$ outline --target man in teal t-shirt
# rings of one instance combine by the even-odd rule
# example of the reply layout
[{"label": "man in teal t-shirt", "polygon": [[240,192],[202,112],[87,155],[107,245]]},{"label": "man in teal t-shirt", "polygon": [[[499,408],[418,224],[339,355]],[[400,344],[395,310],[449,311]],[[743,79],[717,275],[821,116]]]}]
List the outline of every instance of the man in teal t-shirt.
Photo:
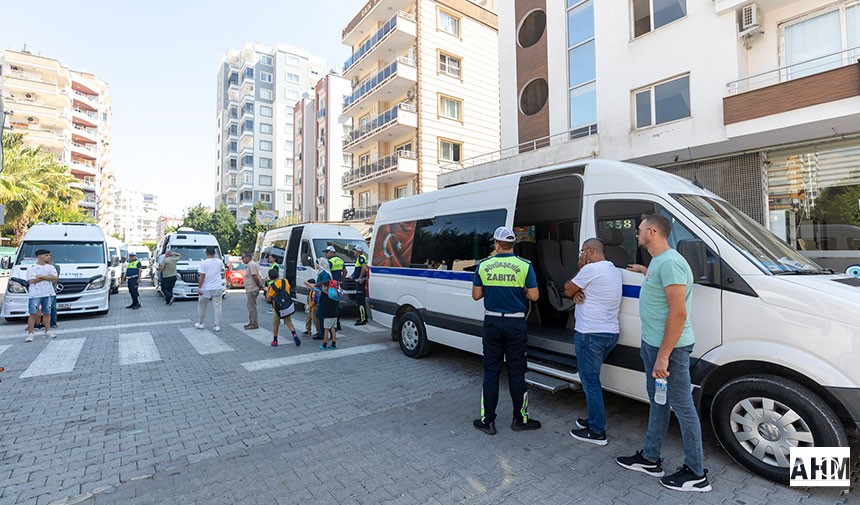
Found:
[{"label": "man in teal t-shirt", "polygon": [[[617,457],[616,462],[623,467],[661,478],[662,486],[679,491],[711,491],[703,463],[703,447],[700,421],[693,401],[690,373],[690,357],[695,341],[689,318],[692,306],[693,276],[687,261],[676,251],[671,248],[668,241],[672,226],[671,221],[662,214],[645,215],[637,231],[638,244],[647,250],[652,259],[647,269],[641,265],[630,265],[629,270],[645,274],[639,297],[642,341],[640,351],[646,377],[646,387],[650,400],[648,428],[643,449],[628,457]],[[680,425],[685,457],[684,464],[675,474],[664,476],[660,454],[672,411],[676,414]],[[658,378],[665,380],[667,401],[663,404],[655,402],[655,382]]]}]

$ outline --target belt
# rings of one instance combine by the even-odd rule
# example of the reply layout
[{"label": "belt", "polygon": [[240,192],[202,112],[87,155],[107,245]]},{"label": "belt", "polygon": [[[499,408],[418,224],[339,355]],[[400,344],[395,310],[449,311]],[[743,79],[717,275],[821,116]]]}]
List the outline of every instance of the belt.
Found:
[{"label": "belt", "polygon": [[507,318],[525,318],[525,312],[509,313],[503,313],[486,310],[484,311],[485,316],[489,316]]}]

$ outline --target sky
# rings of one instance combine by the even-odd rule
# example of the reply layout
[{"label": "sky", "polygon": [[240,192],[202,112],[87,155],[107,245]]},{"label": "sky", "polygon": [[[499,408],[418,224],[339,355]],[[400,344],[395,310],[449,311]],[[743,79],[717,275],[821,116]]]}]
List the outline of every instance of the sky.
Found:
[{"label": "sky", "polygon": [[281,41],[325,58],[327,69],[340,68],[351,51],[340,42],[342,29],[367,1],[363,0],[249,0],[228,2],[223,0],[152,0],[144,2],[93,0],[83,3],[64,0],[37,0],[33,2],[2,2],[0,9],[0,47],[20,51],[25,43],[32,53],[56,59],[69,68],[92,72],[110,84],[113,109],[111,164],[120,186],[158,194],[164,213],[181,216],[183,209],[200,202],[210,207],[214,198],[214,172],[216,164],[216,80],[218,63],[229,48],[240,48],[248,41],[272,46]]}]

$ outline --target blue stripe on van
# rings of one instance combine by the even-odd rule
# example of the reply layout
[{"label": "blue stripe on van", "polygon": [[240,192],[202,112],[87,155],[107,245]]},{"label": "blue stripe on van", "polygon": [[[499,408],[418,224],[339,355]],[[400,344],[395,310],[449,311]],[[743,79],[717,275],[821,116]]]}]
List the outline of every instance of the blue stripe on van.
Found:
[{"label": "blue stripe on van", "polygon": [[[372,273],[432,279],[438,279],[460,281],[473,282],[473,272],[440,270],[419,269],[396,267],[386,267],[372,266],[370,269]],[[623,285],[622,292],[623,297],[639,299],[641,287],[636,285]]]}]

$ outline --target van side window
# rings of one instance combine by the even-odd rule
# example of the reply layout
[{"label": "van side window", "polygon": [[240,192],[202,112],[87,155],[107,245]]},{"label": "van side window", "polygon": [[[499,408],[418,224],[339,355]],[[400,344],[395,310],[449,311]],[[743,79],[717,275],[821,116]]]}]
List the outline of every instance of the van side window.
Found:
[{"label": "van side window", "polygon": [[479,261],[490,256],[495,249],[492,241],[493,233],[496,228],[505,224],[507,211],[503,209],[441,216],[430,219],[419,220],[416,224],[413,249],[410,264],[411,268],[461,271],[473,271]]},{"label": "van side window", "polygon": [[269,251],[267,251],[268,255],[273,255],[278,265],[282,265],[284,260],[286,248],[287,248],[287,240],[277,240],[273,242],[271,247]]},{"label": "van side window", "polygon": [[650,256],[639,248],[636,236],[636,231],[643,214],[653,214],[656,207],[654,203],[645,201],[617,200],[604,200],[597,203],[596,208],[596,213],[598,237],[603,241],[606,247],[606,258],[619,268],[626,268],[628,264],[635,263],[646,265],[650,262]]},{"label": "van side window", "polygon": [[314,267],[314,260],[310,253],[310,247],[309,242],[305,240],[301,244],[300,260],[302,266],[310,267]]}]

